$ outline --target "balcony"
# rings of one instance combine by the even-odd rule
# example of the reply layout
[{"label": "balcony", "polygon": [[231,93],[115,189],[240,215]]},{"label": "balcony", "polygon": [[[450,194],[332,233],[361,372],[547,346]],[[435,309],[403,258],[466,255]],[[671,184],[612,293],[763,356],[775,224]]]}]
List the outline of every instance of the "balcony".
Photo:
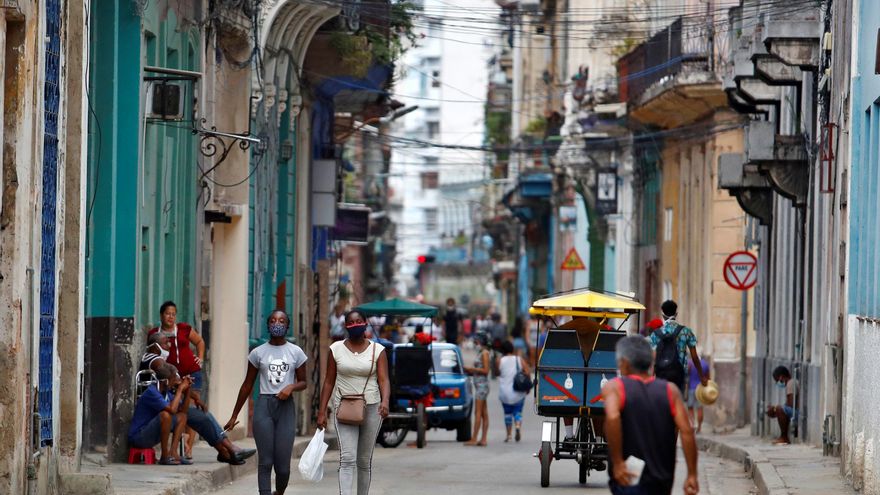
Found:
[{"label": "balcony", "polygon": [[792,135],[780,135],[776,133],[775,123],[767,121],[753,121],[749,123],[746,138],[746,160],[748,164],[756,165],[759,171],[767,177],[774,190],[781,195],[792,200],[798,206],[805,206],[809,187],[809,164],[807,152],[807,146],[804,134]]},{"label": "balcony", "polygon": [[[709,115],[716,110],[727,106],[727,98],[715,69],[722,62],[716,54],[726,53],[726,48],[712,45],[705,20],[689,17],[678,19],[627,54],[618,61],[619,88],[621,99],[627,103],[630,109],[630,116],[639,122],[664,128],[672,128],[693,123]],[[717,37],[714,42],[724,41],[724,37]]]},{"label": "balcony", "polygon": [[771,225],[773,213],[773,192],[767,178],[761,174],[755,165],[746,163],[746,159],[743,153],[728,153],[719,155],[718,162],[718,188],[727,190],[735,198],[742,209],[750,215],[758,219],[762,225]]}]

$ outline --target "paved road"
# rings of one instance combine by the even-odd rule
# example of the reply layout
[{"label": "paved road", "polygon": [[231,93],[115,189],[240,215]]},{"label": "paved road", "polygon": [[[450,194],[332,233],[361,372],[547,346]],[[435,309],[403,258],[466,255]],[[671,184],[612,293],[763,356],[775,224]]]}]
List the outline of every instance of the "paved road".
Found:
[{"label": "paved road", "polygon": [[[489,446],[485,448],[465,447],[455,441],[454,432],[434,430],[428,434],[428,446],[422,450],[403,446],[393,449],[387,449],[377,446],[373,462],[373,481],[371,494],[465,495],[476,494],[607,494],[607,475],[603,472],[592,472],[586,487],[579,484],[577,465],[572,459],[552,463],[550,487],[542,490],[539,482],[540,466],[533,454],[539,447],[541,417],[534,415],[532,398],[527,399],[524,417],[524,437],[520,443],[504,443],[503,415],[497,397],[497,382],[492,382],[493,394],[489,402],[491,418]],[[747,478],[740,465],[701,453],[700,460],[701,493],[739,495],[755,493],[752,482]],[[294,461],[292,483],[287,494],[338,494],[337,474],[338,452],[330,450],[325,459],[325,478],[319,483],[310,483],[301,480]],[[226,495],[251,494],[256,493],[256,475],[251,475],[214,493]],[[678,486],[673,493],[682,493],[680,486],[685,474],[683,454],[679,452]],[[412,432],[407,440],[415,440]]]}]

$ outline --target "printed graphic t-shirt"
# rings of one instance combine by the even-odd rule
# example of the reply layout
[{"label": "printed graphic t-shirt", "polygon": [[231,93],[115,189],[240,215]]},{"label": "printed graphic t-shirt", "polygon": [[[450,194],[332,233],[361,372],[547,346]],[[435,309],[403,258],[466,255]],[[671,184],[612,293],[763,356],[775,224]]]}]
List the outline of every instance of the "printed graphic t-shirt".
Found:
[{"label": "printed graphic t-shirt", "polygon": [[287,386],[295,382],[295,370],[304,364],[308,358],[300,347],[290,343],[278,346],[271,344],[267,342],[252,350],[248,357],[248,361],[259,370],[260,394],[268,394],[275,395]]}]

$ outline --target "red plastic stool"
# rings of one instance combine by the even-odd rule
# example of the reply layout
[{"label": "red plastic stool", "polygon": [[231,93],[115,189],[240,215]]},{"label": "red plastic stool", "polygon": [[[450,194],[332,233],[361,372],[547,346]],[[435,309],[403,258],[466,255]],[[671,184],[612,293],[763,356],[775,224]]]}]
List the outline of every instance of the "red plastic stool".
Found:
[{"label": "red plastic stool", "polygon": [[128,464],[156,464],[155,451],[151,448],[146,448],[142,449],[138,448],[129,448]]}]

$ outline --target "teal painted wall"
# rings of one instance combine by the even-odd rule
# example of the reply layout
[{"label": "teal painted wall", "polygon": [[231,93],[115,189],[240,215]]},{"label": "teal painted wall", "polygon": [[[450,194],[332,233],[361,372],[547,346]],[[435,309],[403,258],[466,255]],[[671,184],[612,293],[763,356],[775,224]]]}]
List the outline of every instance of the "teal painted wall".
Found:
[{"label": "teal painted wall", "polygon": [[[159,12],[154,1],[149,1],[142,17],[137,16],[132,3],[126,0],[104,1],[93,0],[92,4],[91,73],[90,100],[94,111],[90,121],[88,198],[91,205],[87,230],[86,287],[86,317],[134,317],[137,326],[157,323],[159,306],[165,299],[174,299],[178,305],[179,319],[195,321],[195,255],[197,247],[196,230],[200,223],[198,201],[196,143],[188,120],[180,122],[145,123],[142,103],[148,86],[143,80],[143,64],[199,71],[200,35],[197,28],[180,28],[174,11]],[[185,102],[193,101],[193,84],[186,84]]]},{"label": "teal painted wall", "polygon": [[[292,314],[295,294],[296,184],[296,128],[290,126],[290,110],[286,109],[280,119],[280,126],[270,130],[270,148],[264,157],[252,156],[253,166],[260,165],[249,183],[249,249],[250,253],[248,294],[249,321],[251,321],[251,337],[259,339],[267,337],[263,321],[273,309],[281,308]],[[288,160],[280,159],[280,147],[287,139],[293,143],[292,157]],[[268,117],[268,122],[275,122],[277,118],[273,112]],[[288,78],[296,77],[290,72]],[[265,165],[262,160],[269,161]]]},{"label": "teal painted wall", "polygon": [[[200,217],[198,180],[201,175],[197,161],[196,138],[191,131],[193,84],[184,82],[185,121],[173,122],[149,119],[145,120],[139,215],[139,231],[141,247],[138,265],[138,281],[136,311],[137,325],[157,324],[159,307],[163,301],[171,299],[178,305],[178,320],[194,323],[200,319],[196,311],[196,273],[197,227],[203,222]],[[163,14],[156,6],[158,2],[149,2],[143,16],[144,51],[142,58],[144,65],[195,71],[199,71],[200,35],[198,29],[179,22],[173,9]],[[145,96],[148,85],[156,83],[145,82],[142,89]]]},{"label": "teal painted wall", "polygon": [[140,18],[134,15],[132,4],[126,0],[106,1],[93,0],[91,6],[92,17],[90,68],[89,100],[93,111],[90,119],[89,134],[86,277],[86,317],[130,317],[134,315],[137,256],[139,250],[137,221],[139,188],[138,176],[140,121]]}]

